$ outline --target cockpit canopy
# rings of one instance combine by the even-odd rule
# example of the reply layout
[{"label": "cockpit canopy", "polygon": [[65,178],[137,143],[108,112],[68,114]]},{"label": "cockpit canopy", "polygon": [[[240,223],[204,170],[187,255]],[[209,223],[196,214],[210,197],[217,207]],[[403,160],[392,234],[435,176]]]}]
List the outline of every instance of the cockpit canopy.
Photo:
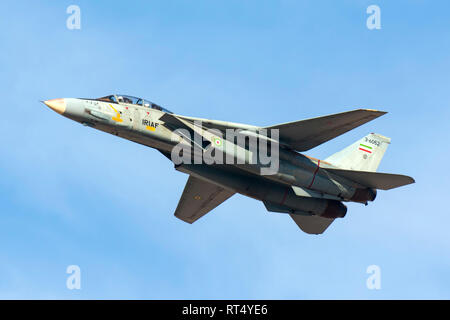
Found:
[{"label": "cockpit canopy", "polygon": [[108,96],[103,97],[96,99],[96,100],[108,102],[112,103],[116,103],[123,104],[123,103],[143,106],[169,113],[174,113],[154,103],[149,100],[141,98],[139,98],[127,95],[110,95]]}]

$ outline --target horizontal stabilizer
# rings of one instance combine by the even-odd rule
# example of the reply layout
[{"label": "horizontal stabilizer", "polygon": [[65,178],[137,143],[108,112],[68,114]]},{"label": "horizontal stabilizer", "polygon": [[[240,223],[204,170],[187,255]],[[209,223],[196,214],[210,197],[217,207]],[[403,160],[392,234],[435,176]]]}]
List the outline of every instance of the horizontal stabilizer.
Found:
[{"label": "horizontal stabilizer", "polygon": [[362,171],[358,171],[326,168],[325,170],[329,172],[337,175],[357,183],[363,186],[376,189],[387,190],[410,184],[415,182],[413,178],[408,176],[396,174],[383,173]]},{"label": "horizontal stabilizer", "polygon": [[335,220],[318,216],[306,216],[300,215],[290,214],[291,217],[302,231],[309,234],[322,234],[331,224]]},{"label": "horizontal stabilizer", "polygon": [[281,141],[287,144],[293,149],[299,151],[306,151],[315,147],[338,136],[385,114],[387,112],[365,109],[359,109],[351,111],[310,119],[281,124],[268,127],[265,129],[279,129],[279,136]]}]

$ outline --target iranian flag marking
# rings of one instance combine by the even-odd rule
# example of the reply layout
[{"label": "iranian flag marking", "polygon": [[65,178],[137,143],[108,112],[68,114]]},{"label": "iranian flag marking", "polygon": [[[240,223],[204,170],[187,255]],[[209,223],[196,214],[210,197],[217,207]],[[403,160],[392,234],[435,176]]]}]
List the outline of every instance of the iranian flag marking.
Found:
[{"label": "iranian flag marking", "polygon": [[220,138],[216,137],[213,139],[213,141],[216,147],[217,146],[221,146],[222,144],[222,142]]},{"label": "iranian flag marking", "polygon": [[372,153],[372,151],[369,151],[373,148],[372,147],[362,144],[360,144],[359,150],[361,150],[368,153]]}]

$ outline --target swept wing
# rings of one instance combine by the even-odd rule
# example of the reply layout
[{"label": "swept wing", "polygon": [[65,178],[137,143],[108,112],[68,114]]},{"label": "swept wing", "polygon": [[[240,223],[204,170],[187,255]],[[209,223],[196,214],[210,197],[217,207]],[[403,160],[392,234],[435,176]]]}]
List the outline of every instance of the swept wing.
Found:
[{"label": "swept wing", "polygon": [[191,224],[232,196],[234,192],[222,188],[216,185],[191,176],[190,175],[175,212],[176,217]]},{"label": "swept wing", "polygon": [[266,129],[279,129],[280,140],[291,147],[293,149],[301,152],[306,151],[315,147],[338,136],[385,114],[387,112],[365,109],[360,109],[351,111],[310,119],[292,122],[266,127]]}]

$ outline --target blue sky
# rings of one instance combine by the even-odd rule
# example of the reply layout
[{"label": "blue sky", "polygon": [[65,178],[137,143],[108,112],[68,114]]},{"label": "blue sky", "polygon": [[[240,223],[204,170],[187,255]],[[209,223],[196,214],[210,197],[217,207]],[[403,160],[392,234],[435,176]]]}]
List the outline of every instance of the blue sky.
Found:
[{"label": "blue sky", "polygon": [[[160,299],[301,299],[328,298],[347,299],[450,298],[450,211],[447,203],[449,174],[446,166],[450,153],[447,147],[450,106],[450,29],[448,1],[227,1],[1,1],[0,6],[0,83],[3,111],[0,121],[0,227],[0,298],[79,299],[105,298]],[[171,163],[156,151],[83,126],[60,116],[38,101],[63,97],[96,97],[117,92],[146,97],[179,114],[260,125],[268,125],[365,107],[386,110],[389,114],[306,153],[322,159],[374,131],[393,138],[379,171],[412,175],[418,183],[387,192],[380,192],[376,201],[367,207],[351,203],[346,218],[336,221],[323,236],[313,236],[302,233],[287,215],[266,212],[262,203],[237,194],[192,226],[172,217],[188,176],[175,171]],[[372,4],[380,5],[382,30],[366,29],[366,8]],[[74,264],[81,267],[81,290],[66,289],[66,266]],[[66,8],[73,3],[81,8],[81,30],[66,29]],[[366,268],[373,264],[381,267],[381,290],[366,289]]]}]

